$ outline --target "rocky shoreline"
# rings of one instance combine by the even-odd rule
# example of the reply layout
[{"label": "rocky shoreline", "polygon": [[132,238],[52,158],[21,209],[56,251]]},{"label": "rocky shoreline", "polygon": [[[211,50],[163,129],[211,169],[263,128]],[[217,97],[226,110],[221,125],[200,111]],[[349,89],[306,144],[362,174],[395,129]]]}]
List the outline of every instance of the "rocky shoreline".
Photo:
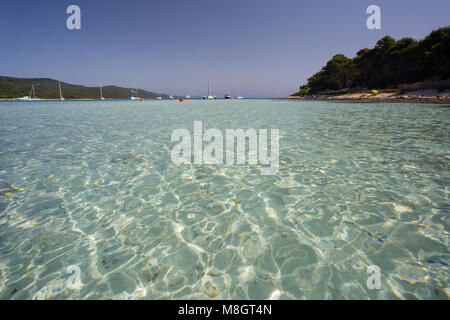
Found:
[{"label": "rocky shoreline", "polygon": [[282,99],[290,100],[309,100],[332,101],[338,101],[369,102],[403,102],[426,103],[450,103],[450,90],[445,90],[442,92],[432,89],[420,90],[402,93],[398,92],[384,92],[378,93],[377,91],[367,92],[360,92],[337,95],[326,94],[310,96],[289,96]]}]

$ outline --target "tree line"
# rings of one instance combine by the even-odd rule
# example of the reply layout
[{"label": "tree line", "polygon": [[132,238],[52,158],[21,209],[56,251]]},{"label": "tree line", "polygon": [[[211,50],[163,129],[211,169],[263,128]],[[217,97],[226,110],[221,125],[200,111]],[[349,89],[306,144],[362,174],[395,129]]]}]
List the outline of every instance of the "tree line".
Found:
[{"label": "tree line", "polygon": [[318,72],[309,78],[306,85],[301,86],[299,92],[295,95],[305,95],[325,91],[359,88],[364,89],[378,89],[395,88],[400,84],[404,84],[427,81],[438,81],[450,78],[450,26],[433,31],[421,41],[410,38],[404,38],[397,41],[390,36],[386,36],[379,40],[373,49],[366,48],[358,51],[356,56],[351,59],[342,54],[337,54]]}]

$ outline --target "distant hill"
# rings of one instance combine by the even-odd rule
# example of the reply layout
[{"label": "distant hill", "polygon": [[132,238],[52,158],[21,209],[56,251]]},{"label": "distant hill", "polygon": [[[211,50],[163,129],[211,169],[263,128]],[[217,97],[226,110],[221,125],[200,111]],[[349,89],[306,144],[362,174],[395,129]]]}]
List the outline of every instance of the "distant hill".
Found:
[{"label": "distant hill", "polygon": [[[8,99],[21,97],[30,95],[31,87],[34,84],[36,96],[40,98],[49,99],[55,99],[59,98],[59,93],[58,80],[47,78],[19,78],[3,76],[0,76],[0,99]],[[98,99],[100,95],[99,87],[88,87],[80,85],[75,85],[61,82],[61,86],[63,97],[66,99]],[[115,86],[104,86],[102,89],[104,99],[125,99],[130,98],[130,88],[126,88]],[[165,98],[169,95],[151,92],[139,89],[138,93],[139,97],[146,98],[155,98],[159,96]]]}]

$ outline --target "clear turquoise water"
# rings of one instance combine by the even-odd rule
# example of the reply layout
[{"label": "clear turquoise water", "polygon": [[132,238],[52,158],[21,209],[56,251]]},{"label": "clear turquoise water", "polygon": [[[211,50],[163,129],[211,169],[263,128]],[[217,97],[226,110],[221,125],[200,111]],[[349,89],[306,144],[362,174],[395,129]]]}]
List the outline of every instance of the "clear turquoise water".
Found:
[{"label": "clear turquoise water", "polygon": [[[449,299],[449,265],[450,108],[437,105],[413,104],[376,104],[263,100],[218,100],[179,104],[167,101],[125,102],[0,103],[0,299],[166,299],[269,299]],[[170,159],[172,129],[183,128],[193,131],[193,120],[203,120],[204,128],[280,128],[280,170],[276,176],[262,176],[256,166],[185,165],[176,167]],[[69,276],[65,269],[70,265],[79,265],[83,287],[79,290],[69,289],[65,284]],[[366,284],[370,264],[381,268],[381,288],[369,290]]]}]

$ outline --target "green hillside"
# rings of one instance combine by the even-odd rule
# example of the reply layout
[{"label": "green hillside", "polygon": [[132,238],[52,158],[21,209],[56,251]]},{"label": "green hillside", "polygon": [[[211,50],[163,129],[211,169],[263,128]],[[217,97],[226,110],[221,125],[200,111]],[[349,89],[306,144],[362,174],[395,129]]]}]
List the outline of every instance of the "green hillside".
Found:
[{"label": "green hillside", "polygon": [[399,84],[404,84],[428,81],[438,81],[450,79],[450,27],[445,27],[431,32],[427,37],[420,41],[410,38],[404,38],[397,41],[389,36],[380,39],[372,49],[367,48],[360,50],[354,58],[349,58],[341,54],[336,55],[318,72],[309,78],[307,84],[300,87],[300,91],[294,95],[304,95],[327,91],[357,88],[374,89],[396,88]]},{"label": "green hillside", "polygon": [[[58,81],[53,79],[45,78],[19,78],[0,76],[0,99],[8,99],[21,97],[30,95],[31,87],[34,84],[36,96],[45,99],[55,99],[59,98],[59,94]],[[66,99],[98,99],[100,95],[99,87],[89,87],[61,82],[61,86],[63,97]],[[115,86],[103,86],[103,97],[107,99],[126,99],[130,97],[130,88],[126,88]],[[155,93],[139,89],[138,95],[143,98],[155,98],[159,96],[165,98],[169,95]]]}]

